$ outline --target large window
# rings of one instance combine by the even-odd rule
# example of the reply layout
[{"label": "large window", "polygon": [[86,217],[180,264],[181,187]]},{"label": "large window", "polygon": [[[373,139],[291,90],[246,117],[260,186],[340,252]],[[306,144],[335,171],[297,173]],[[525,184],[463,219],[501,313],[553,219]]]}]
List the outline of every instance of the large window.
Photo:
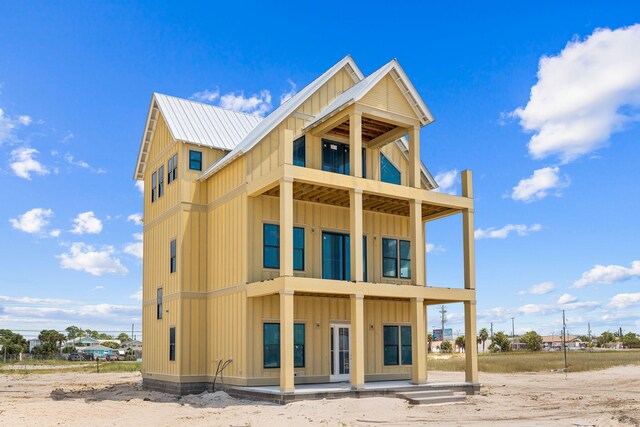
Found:
[{"label": "large window", "polygon": [[189,150],[189,169],[194,170],[201,171],[202,169],[202,152],[193,150]]},{"label": "large window", "polygon": [[169,332],[169,360],[171,361],[175,361],[176,359],[175,343],[176,339],[175,336],[176,334],[175,327],[170,327]]},{"label": "large window", "polygon": [[306,167],[306,139],[304,135],[293,142],[293,163],[295,166],[299,166]]},{"label": "large window", "polygon": [[157,184],[157,173],[153,171],[151,179],[152,183],[151,188],[151,201],[152,203],[155,202],[156,198]]},{"label": "large window", "polygon": [[383,335],[384,345],[384,365],[388,366],[405,365],[410,365],[412,362],[412,351],[411,326],[384,325]]},{"label": "large window", "polygon": [[158,320],[162,319],[162,313],[163,309],[162,306],[163,292],[162,288],[158,288],[157,291],[157,318]]},{"label": "large window", "polygon": [[[326,171],[348,175],[350,174],[350,149],[349,145],[323,139],[322,158],[322,169]],[[362,177],[366,177],[366,151],[363,147],[362,152]]]},{"label": "large window", "polygon": [[174,154],[168,161],[168,167],[167,184],[170,184],[177,179],[177,154]]},{"label": "large window", "polygon": [[294,227],[293,232],[294,247],[293,250],[293,266],[294,270],[303,271],[305,268],[305,237],[304,228]]},{"label": "large window", "polygon": [[177,254],[176,241],[175,239],[170,242],[170,273],[173,273],[177,271]]},{"label": "large window", "polygon": [[401,185],[401,173],[393,164],[384,154],[380,153],[380,161],[381,177],[381,181],[394,184]]},{"label": "large window", "polygon": [[263,267],[276,269],[280,267],[279,258],[279,245],[280,247],[279,238],[280,240],[279,226],[274,224],[263,224]]},{"label": "large window", "polygon": [[[385,238],[382,239],[383,245],[382,251],[383,263],[383,276],[388,277],[408,279],[411,278],[411,254],[410,241]],[[398,264],[400,272],[398,276]]]},{"label": "large window", "polygon": [[163,165],[159,167],[158,172],[158,198],[163,196],[164,192],[164,165]]},{"label": "large window", "polygon": [[[280,323],[263,323],[263,368],[280,368]],[[299,368],[305,366],[305,325],[297,322],[294,326],[294,367]]]},{"label": "large window", "polygon": [[[343,280],[351,280],[350,261],[350,236],[347,234],[328,232],[322,232],[322,274],[324,279]],[[366,236],[363,236],[363,280],[367,282],[367,241]]]}]

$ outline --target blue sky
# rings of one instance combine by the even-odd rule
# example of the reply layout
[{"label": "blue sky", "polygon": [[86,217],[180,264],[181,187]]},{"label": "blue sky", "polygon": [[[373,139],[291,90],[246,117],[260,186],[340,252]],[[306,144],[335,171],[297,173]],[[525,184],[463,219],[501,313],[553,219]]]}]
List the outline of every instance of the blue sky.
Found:
[{"label": "blue sky", "polygon": [[[141,270],[139,225],[134,221],[142,208],[142,197],[131,179],[152,91],[183,97],[208,98],[214,103],[262,114],[277,106],[284,94],[303,87],[345,55],[350,53],[366,75],[397,57],[437,120],[422,130],[422,159],[447,192],[461,191],[452,171],[474,170],[476,203],[478,326],[510,331],[513,316],[519,333],[533,328],[546,335],[561,329],[561,309],[566,308],[570,332],[586,332],[587,321],[595,332],[621,328],[640,332],[640,226],[637,219],[640,206],[639,172],[640,40],[636,21],[640,7],[636,2],[617,3],[615,8],[596,3],[536,3],[526,7],[507,2],[485,5],[443,6],[418,2],[397,7],[398,17],[388,16],[386,7],[344,7],[343,3],[288,7],[271,3],[219,5],[142,2],[132,3],[3,3],[0,7],[0,166],[3,202],[0,213],[0,327],[26,331],[75,325],[100,330],[139,330]],[[461,218],[455,217],[428,224],[428,284],[457,287],[462,283]],[[461,306],[450,305],[448,327],[462,330]],[[428,313],[431,325],[438,325],[435,307]]]}]

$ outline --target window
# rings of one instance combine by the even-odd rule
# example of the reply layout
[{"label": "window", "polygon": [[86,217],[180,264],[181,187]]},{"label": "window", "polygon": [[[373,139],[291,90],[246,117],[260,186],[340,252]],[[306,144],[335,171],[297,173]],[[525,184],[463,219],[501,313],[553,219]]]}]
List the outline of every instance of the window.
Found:
[{"label": "window", "polygon": [[304,135],[293,142],[293,163],[295,166],[299,166],[306,167],[306,139]]},{"label": "window", "polygon": [[305,243],[304,228],[294,227],[293,232],[293,266],[294,270],[303,271],[305,268],[305,258],[304,260],[305,252]]},{"label": "window", "polygon": [[157,291],[157,318],[158,320],[162,319],[162,310],[163,312],[162,305],[162,301],[163,293],[162,288],[158,288]]},{"label": "window", "polygon": [[404,365],[408,365],[412,364],[412,350],[411,327],[412,326],[384,325],[383,331],[384,347],[384,365],[389,366]]},{"label": "window", "polygon": [[[349,145],[323,139],[322,158],[322,169],[326,171],[348,175],[350,174],[350,153]],[[362,177],[366,177],[366,151],[363,147],[362,152]]]},{"label": "window", "polygon": [[[390,277],[406,279],[411,278],[411,254],[410,241],[385,238],[383,238],[383,277]],[[400,273],[398,277],[398,259]]]},{"label": "window", "polygon": [[391,239],[383,238],[383,277],[397,277],[397,240]]},{"label": "window", "polygon": [[350,239],[349,235],[329,232],[322,232],[322,269],[323,279],[344,280],[350,280]]},{"label": "window", "polygon": [[269,224],[263,224],[263,267],[277,269],[280,267],[279,262],[279,237],[280,239],[279,225]]},{"label": "window", "polygon": [[401,185],[401,173],[393,164],[384,154],[380,153],[380,161],[381,177],[381,181],[384,182]]},{"label": "window", "polygon": [[173,273],[177,271],[176,247],[176,241],[175,239],[171,241],[170,246],[170,273]]},{"label": "window", "polygon": [[170,158],[169,159],[168,164],[168,168],[167,183],[170,184],[177,179],[177,154],[175,154]]},{"label": "window", "polygon": [[364,282],[368,282],[367,269],[368,271],[367,264],[367,237],[363,235],[363,280]]},{"label": "window", "polygon": [[155,202],[156,198],[157,180],[157,176],[156,172],[153,172],[152,175],[152,182],[151,197],[151,201],[152,203]]},{"label": "window", "polygon": [[364,148],[362,148],[362,177],[365,178],[367,177],[366,170],[366,149]]},{"label": "window", "polygon": [[159,167],[158,172],[158,198],[163,196],[164,192],[164,165],[163,165]]},{"label": "window", "polygon": [[202,152],[193,150],[189,150],[189,169],[194,170],[201,171],[202,169]]},{"label": "window", "polygon": [[399,241],[400,257],[400,278],[407,278],[405,279],[411,278],[411,258],[410,241],[401,240]]},{"label": "window", "polygon": [[[263,323],[263,368],[280,368],[280,323]],[[305,366],[305,325],[297,322],[294,326],[294,368],[300,368]]]},{"label": "window", "polygon": [[175,348],[175,337],[176,333],[175,331],[175,327],[171,327],[169,330],[169,360],[171,361],[175,361],[175,355],[176,357]]}]

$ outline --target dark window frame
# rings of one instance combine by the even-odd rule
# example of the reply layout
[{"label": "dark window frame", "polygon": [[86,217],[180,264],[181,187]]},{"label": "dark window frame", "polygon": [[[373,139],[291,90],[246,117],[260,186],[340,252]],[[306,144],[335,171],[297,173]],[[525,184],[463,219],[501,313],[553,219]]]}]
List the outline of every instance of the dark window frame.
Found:
[{"label": "dark window frame", "polygon": [[[279,257],[280,249],[280,243],[279,239],[280,233],[280,229],[278,224],[268,223],[263,223],[263,268],[274,269],[280,269],[280,255]],[[267,232],[267,228],[276,226],[277,230],[276,237],[277,235],[277,244],[267,244],[266,240]],[[276,258],[277,262],[273,265],[267,263],[267,248],[275,248],[278,255]]]},{"label": "dark window frame", "polygon": [[[197,150],[189,150],[189,169],[191,170],[202,171],[202,152]],[[192,155],[197,155],[198,158],[193,158]]]},{"label": "dark window frame", "polygon": [[[306,135],[304,135],[293,141],[293,165],[302,167],[306,167]],[[301,153],[302,158],[296,156]]]},{"label": "dark window frame", "polygon": [[[281,337],[280,322],[263,322],[263,369],[277,369],[281,367],[280,362],[281,357],[280,350],[280,341]],[[294,368],[304,368],[306,364],[306,327],[305,323],[294,323]],[[274,361],[270,361],[268,365],[264,355],[267,353],[265,338],[267,336],[266,331],[267,327],[277,327],[276,342],[267,345],[272,346],[275,348],[268,353],[275,353],[276,356]],[[302,344],[300,341],[296,341],[296,329],[302,330]],[[296,350],[302,361],[302,363],[296,364]]]},{"label": "dark window frame", "polygon": [[[401,185],[402,181],[402,176],[401,169],[396,166],[389,158],[382,153],[380,153],[380,181],[383,182],[399,185]],[[398,183],[394,180],[384,180],[384,173],[385,169],[384,164],[385,161],[397,173],[398,179]]]},{"label": "dark window frame", "polygon": [[177,272],[177,244],[176,239],[172,239],[170,243],[170,273],[174,273]]},{"label": "dark window frame", "polygon": [[[382,271],[383,277],[388,278],[398,278],[398,239],[390,238],[383,237],[382,242]],[[395,267],[394,268],[394,275],[387,275],[385,267],[385,260],[393,258]],[[386,242],[395,242],[395,247],[394,256],[385,255]]]},{"label": "dark window frame", "polygon": [[151,178],[151,203],[154,203],[156,200],[157,179],[157,173],[155,172],[153,172]]},{"label": "dark window frame", "polygon": [[176,359],[176,328],[177,327],[173,326],[169,328],[169,361],[175,361]]},{"label": "dark window frame", "polygon": [[[305,271],[305,227],[293,227],[294,238],[293,239],[293,261],[294,271]],[[302,232],[302,246],[297,248],[296,244],[296,229],[298,232]],[[301,268],[296,268],[296,253],[300,253],[302,263]]]},{"label": "dark window frame", "polygon": [[162,320],[163,316],[162,317],[163,305],[163,289],[164,288],[161,287],[157,288],[157,320]]},{"label": "dark window frame", "polygon": [[[382,273],[383,277],[388,278],[411,279],[411,242],[408,240],[390,237],[382,237]],[[385,267],[385,260],[394,258],[395,269],[394,267],[395,275],[387,275]],[[393,257],[385,253],[385,249],[387,241],[395,241],[395,256]],[[404,263],[408,263],[408,268],[409,272],[408,276],[403,274],[402,269]],[[408,258],[404,257],[403,256],[402,246],[408,245]]]},{"label": "dark window frame", "polygon": [[162,197],[164,194],[164,165],[161,165],[158,170],[158,198]]},{"label": "dark window frame", "polygon": [[169,158],[168,164],[168,168],[167,179],[168,185],[175,181],[177,177],[177,169],[178,165],[177,158],[177,153],[173,155],[173,156]]},{"label": "dark window frame", "polygon": [[[384,366],[408,366],[412,365],[412,329],[411,325],[395,324],[385,324],[383,327],[383,362]],[[395,329],[395,337],[397,341],[394,343],[387,343],[387,330],[391,330],[392,328]],[[391,350],[391,349],[395,348],[395,361],[390,363],[387,362],[387,348]],[[403,339],[403,333],[408,332],[408,336]]]},{"label": "dark window frame", "polygon": [[[405,240],[399,239],[398,242],[398,259],[399,265],[398,272],[399,278],[404,279],[411,279],[412,274],[411,269],[411,243],[409,240]],[[409,272],[408,276],[403,275],[403,262],[408,262],[408,270]],[[408,258],[403,257],[403,252],[402,248],[403,244],[408,245]]]}]

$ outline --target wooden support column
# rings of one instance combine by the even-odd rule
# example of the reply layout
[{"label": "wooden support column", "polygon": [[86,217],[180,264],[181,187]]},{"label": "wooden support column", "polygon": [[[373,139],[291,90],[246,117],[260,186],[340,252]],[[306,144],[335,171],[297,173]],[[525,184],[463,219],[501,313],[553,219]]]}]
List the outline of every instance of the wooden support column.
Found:
[{"label": "wooden support column", "polygon": [[293,276],[293,178],[289,177],[283,177],[280,181],[280,276]]},{"label": "wooden support column", "polygon": [[476,315],[476,300],[464,302],[465,326],[465,382],[476,383],[478,382],[477,340]]},{"label": "wooden support column", "polygon": [[280,295],[280,391],[283,393],[294,393],[294,387],[294,292],[291,290],[281,290]]},{"label": "wooden support column", "polygon": [[409,168],[408,173],[409,177],[408,181],[408,185],[416,188],[420,188],[421,165],[420,148],[420,126],[414,126],[409,129]]},{"label": "wooden support column", "polygon": [[[465,289],[475,289],[475,265],[474,232],[474,208],[468,208],[463,210],[463,242],[464,264],[464,279]],[[469,169],[462,172],[462,196],[473,199],[472,173]]]},{"label": "wooden support column", "polygon": [[370,149],[372,156],[371,154],[372,159],[370,168],[371,172],[371,179],[377,181],[381,181],[380,158],[380,148]]},{"label": "wooden support column", "polygon": [[286,129],[279,133],[279,164],[289,164],[289,165],[293,164],[293,131],[289,129]]},{"label": "wooden support column", "polygon": [[427,369],[426,365],[427,361],[426,342],[426,313],[423,298],[412,298],[410,301],[410,306],[412,333],[412,384],[424,384],[427,380]]},{"label": "wooden support column", "polygon": [[364,388],[364,371],[365,367],[364,364],[365,356],[364,337],[365,333],[364,326],[364,296],[360,294],[350,295],[350,308],[351,326],[350,330],[351,336],[351,364],[350,368],[351,380],[351,390],[360,390]]},{"label": "wooden support column", "polygon": [[362,190],[357,188],[350,191],[350,250],[351,272],[351,281],[362,282],[364,278],[363,273],[364,266],[363,265],[363,194]]},{"label": "wooden support column", "polygon": [[349,115],[349,140],[350,148],[349,146],[350,160],[350,175],[357,177],[362,177],[362,115],[359,113],[354,113]]},{"label": "wooden support column", "polygon": [[426,286],[425,261],[425,251],[424,224],[422,220],[422,202],[418,200],[409,201],[410,207],[410,227],[411,249],[411,282],[413,285]]}]

